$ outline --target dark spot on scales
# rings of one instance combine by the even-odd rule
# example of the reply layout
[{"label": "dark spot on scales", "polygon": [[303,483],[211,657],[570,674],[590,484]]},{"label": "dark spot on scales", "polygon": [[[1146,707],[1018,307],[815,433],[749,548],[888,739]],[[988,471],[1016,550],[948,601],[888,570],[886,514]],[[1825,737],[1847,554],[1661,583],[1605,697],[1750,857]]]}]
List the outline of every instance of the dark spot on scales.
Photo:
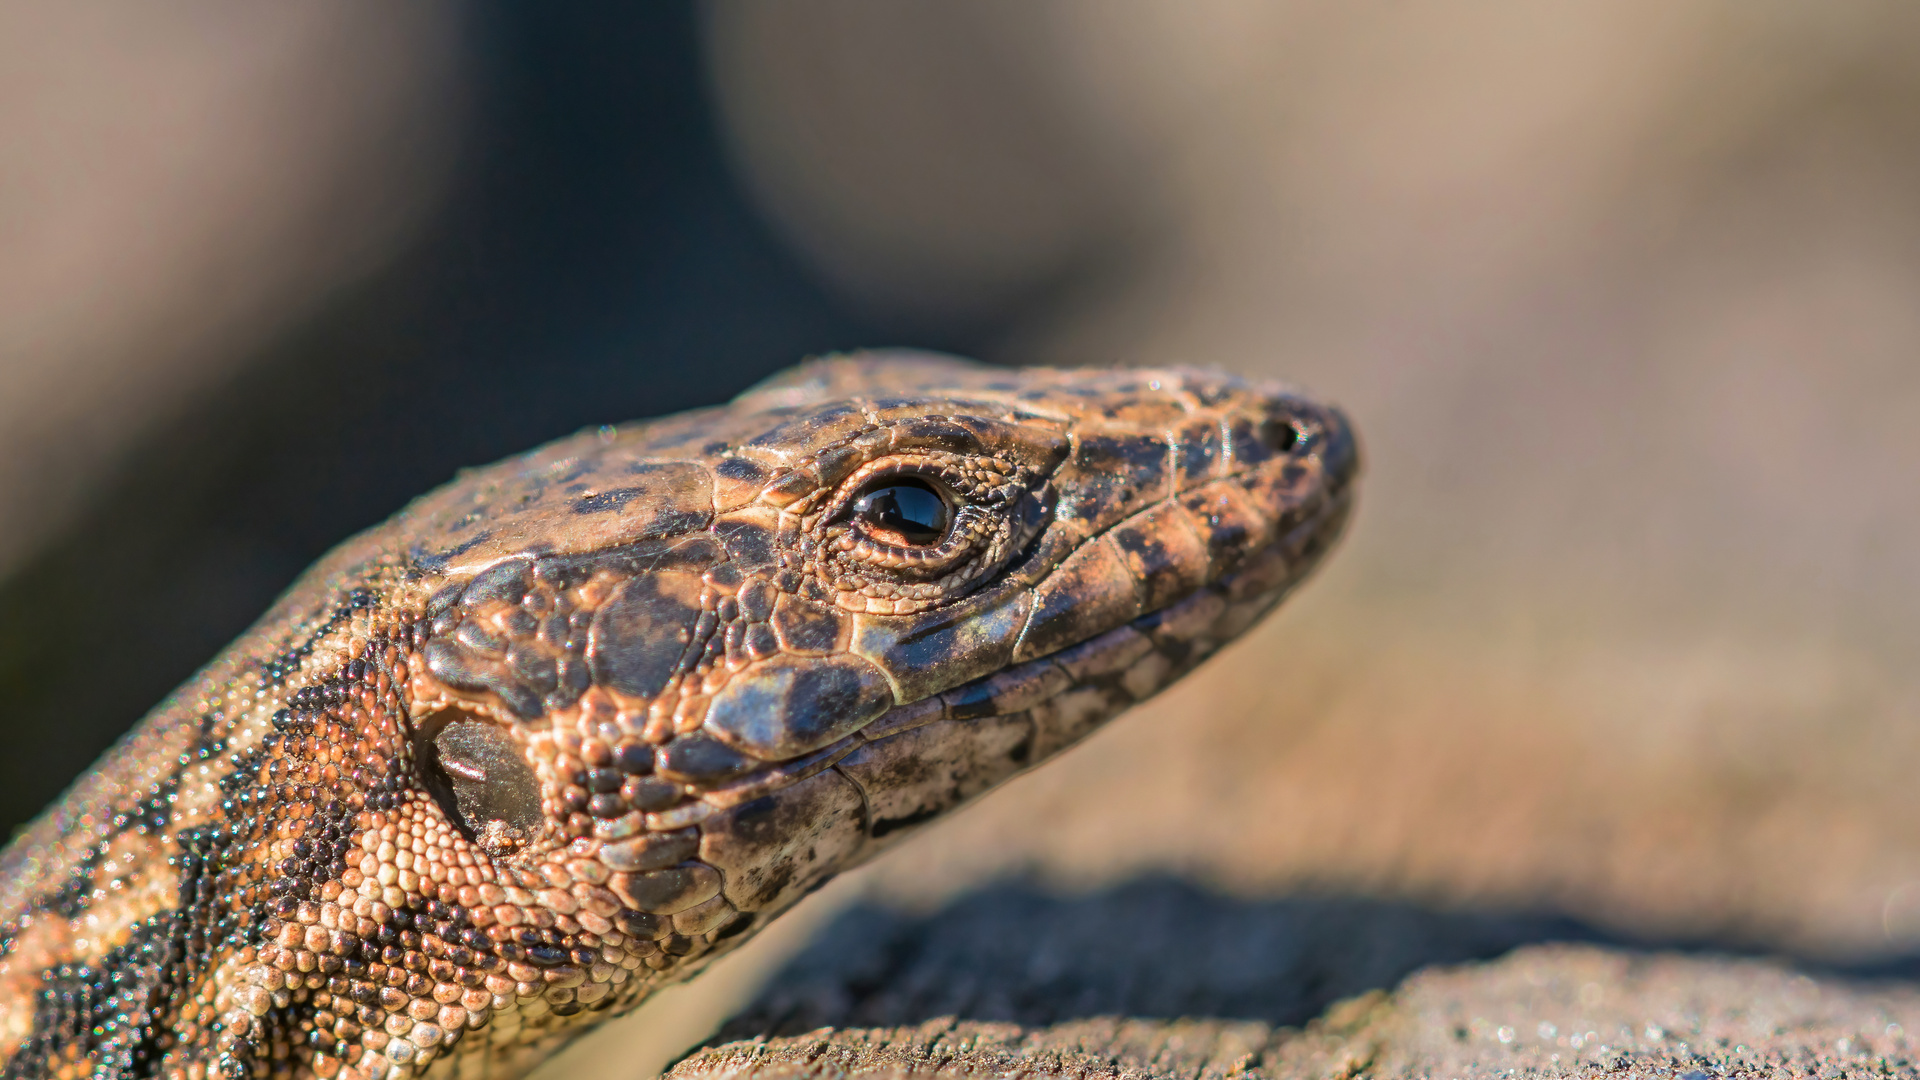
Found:
[{"label": "dark spot on scales", "polygon": [[637,697],[657,697],[675,670],[684,652],[692,642],[701,611],[699,599],[703,583],[692,573],[672,571],[642,575],[625,583],[595,616],[589,633],[588,654],[595,682]]},{"label": "dark spot on scales", "polygon": [[770,530],[758,523],[743,521],[728,521],[717,524],[714,530],[725,544],[727,555],[744,569],[749,571],[771,566],[776,562],[776,538]]},{"label": "dark spot on scales", "polygon": [[779,594],[771,617],[773,626],[785,648],[790,652],[825,654],[836,649],[844,618],[828,605],[811,602],[789,594]]},{"label": "dark spot on scales", "polygon": [[528,561],[516,559],[497,564],[475,576],[460,596],[463,609],[471,611],[493,601],[519,602],[531,584],[531,565]]},{"label": "dark spot on scales", "polygon": [[660,772],[697,782],[716,782],[744,774],[756,766],[756,762],[708,736],[697,733],[676,738],[660,751],[658,766]]},{"label": "dark spot on scales", "polygon": [[539,693],[550,694],[558,687],[558,667],[556,661],[536,651],[516,643],[508,649],[506,654],[508,666],[518,679]]},{"label": "dark spot on scales", "polygon": [[409,547],[409,563],[416,572],[427,574],[438,574],[445,570],[451,560],[469,551],[490,539],[492,535],[492,530],[483,530],[459,544],[436,553],[429,550],[422,544],[415,544]]},{"label": "dark spot on scales", "polygon": [[678,802],[683,792],[681,786],[672,782],[649,776],[645,777],[631,777],[623,784],[620,792],[622,800],[633,808],[645,812],[662,811]]},{"label": "dark spot on scales", "polygon": [[436,639],[427,643],[423,650],[429,672],[452,688],[471,692],[492,692],[517,715],[529,718],[540,715],[544,707],[539,695],[513,677],[504,664],[480,655],[449,639]]},{"label": "dark spot on scales", "polygon": [[872,722],[895,704],[890,682],[874,665],[857,657],[843,654],[820,658],[800,658],[778,655],[743,670],[713,697],[705,727],[730,745],[764,760],[785,760],[819,749]]},{"label": "dark spot on scales", "polygon": [[507,644],[504,638],[479,623],[472,620],[463,621],[456,629],[453,636],[457,643],[475,651],[496,656],[504,654]]},{"label": "dark spot on scales", "polygon": [[882,819],[874,822],[869,835],[876,839],[882,838],[893,832],[920,824],[938,817],[944,811],[944,806],[921,810],[896,818]]},{"label": "dark spot on scales", "polygon": [[630,487],[612,490],[582,497],[573,505],[573,513],[578,514],[590,514],[623,509],[628,502],[646,493],[644,488]]},{"label": "dark spot on scales", "polygon": [[763,467],[748,459],[737,457],[727,457],[718,462],[714,467],[715,474],[730,481],[751,482],[763,481],[768,473]]}]

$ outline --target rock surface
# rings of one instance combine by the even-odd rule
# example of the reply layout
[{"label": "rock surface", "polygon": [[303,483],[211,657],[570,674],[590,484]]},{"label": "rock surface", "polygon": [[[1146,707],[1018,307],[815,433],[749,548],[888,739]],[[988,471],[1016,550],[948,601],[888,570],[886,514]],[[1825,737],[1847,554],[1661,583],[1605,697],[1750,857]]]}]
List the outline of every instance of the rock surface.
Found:
[{"label": "rock surface", "polygon": [[755,1003],[669,1073],[670,1080],[1032,1076],[1072,1078],[1431,1077],[1606,1074],[1688,1080],[1752,1076],[1920,1076],[1906,1032],[1920,1026],[1920,988],[1899,980],[1809,974],[1778,961],[1607,944],[1573,923],[1548,917],[1445,913],[1398,905],[1332,898],[1259,902],[1224,898],[1183,883],[1154,879],[1084,898],[1060,899],[1013,886],[984,891],[920,920],[869,906],[848,911],[768,986]]}]

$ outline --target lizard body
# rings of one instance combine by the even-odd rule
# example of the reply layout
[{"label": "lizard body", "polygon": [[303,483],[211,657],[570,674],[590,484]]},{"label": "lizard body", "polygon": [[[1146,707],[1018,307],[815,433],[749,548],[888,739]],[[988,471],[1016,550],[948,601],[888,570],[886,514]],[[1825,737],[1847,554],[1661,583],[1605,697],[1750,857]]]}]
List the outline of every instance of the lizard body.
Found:
[{"label": "lizard body", "polygon": [[325,557],[250,631],[146,719],[0,855],[0,1076],[397,1080],[469,1070],[511,1079],[579,1033],[721,955],[820,884],[921,823],[1051,755],[1179,676],[1274,606],[1334,542],[1350,508],[1358,455],[1340,414],[1280,388],[1199,371],[1005,371],[923,354],[865,354],[805,364],[722,407],[574,436],[459,478]]}]

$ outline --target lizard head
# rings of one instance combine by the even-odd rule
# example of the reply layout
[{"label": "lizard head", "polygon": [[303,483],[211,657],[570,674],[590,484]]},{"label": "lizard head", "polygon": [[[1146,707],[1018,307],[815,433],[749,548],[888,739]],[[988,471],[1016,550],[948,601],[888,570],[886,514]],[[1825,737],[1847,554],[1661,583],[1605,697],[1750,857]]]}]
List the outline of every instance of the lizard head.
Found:
[{"label": "lizard head", "polygon": [[304,1008],[296,1050],[322,1076],[383,1077],[484,1053],[501,1075],[721,953],[814,888],[916,826],[1068,746],[1246,630],[1308,572],[1336,538],[1351,506],[1358,457],[1344,417],[1287,389],[1194,370],[1004,371],[925,355],[867,354],[807,364],[719,409],[580,435],[455,480],[361,543],[389,553],[379,605],[391,629],[367,646],[347,692],[313,691],[275,719],[289,745],[368,738],[368,719],[342,719],[375,681],[396,714],[339,769],[332,824],[294,831],[244,997],[255,1014]]}]

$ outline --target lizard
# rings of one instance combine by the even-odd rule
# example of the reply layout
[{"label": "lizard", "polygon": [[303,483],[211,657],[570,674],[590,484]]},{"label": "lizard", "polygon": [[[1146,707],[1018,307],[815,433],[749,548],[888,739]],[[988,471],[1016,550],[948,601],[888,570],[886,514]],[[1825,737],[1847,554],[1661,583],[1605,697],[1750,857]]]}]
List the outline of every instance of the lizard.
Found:
[{"label": "lizard", "polygon": [[457,478],[323,557],[243,636],[153,711],[0,854],[0,1073],[3,1077],[383,1080],[479,1073],[511,1080],[581,1033],[725,954],[828,879],[1012,775],[1033,767],[1176,679],[1254,624],[1322,559],[1350,517],[1360,460],[1343,414],[1284,386],[1194,369],[1004,369],[924,352],[874,351],[812,360],[718,407],[584,432]]}]

